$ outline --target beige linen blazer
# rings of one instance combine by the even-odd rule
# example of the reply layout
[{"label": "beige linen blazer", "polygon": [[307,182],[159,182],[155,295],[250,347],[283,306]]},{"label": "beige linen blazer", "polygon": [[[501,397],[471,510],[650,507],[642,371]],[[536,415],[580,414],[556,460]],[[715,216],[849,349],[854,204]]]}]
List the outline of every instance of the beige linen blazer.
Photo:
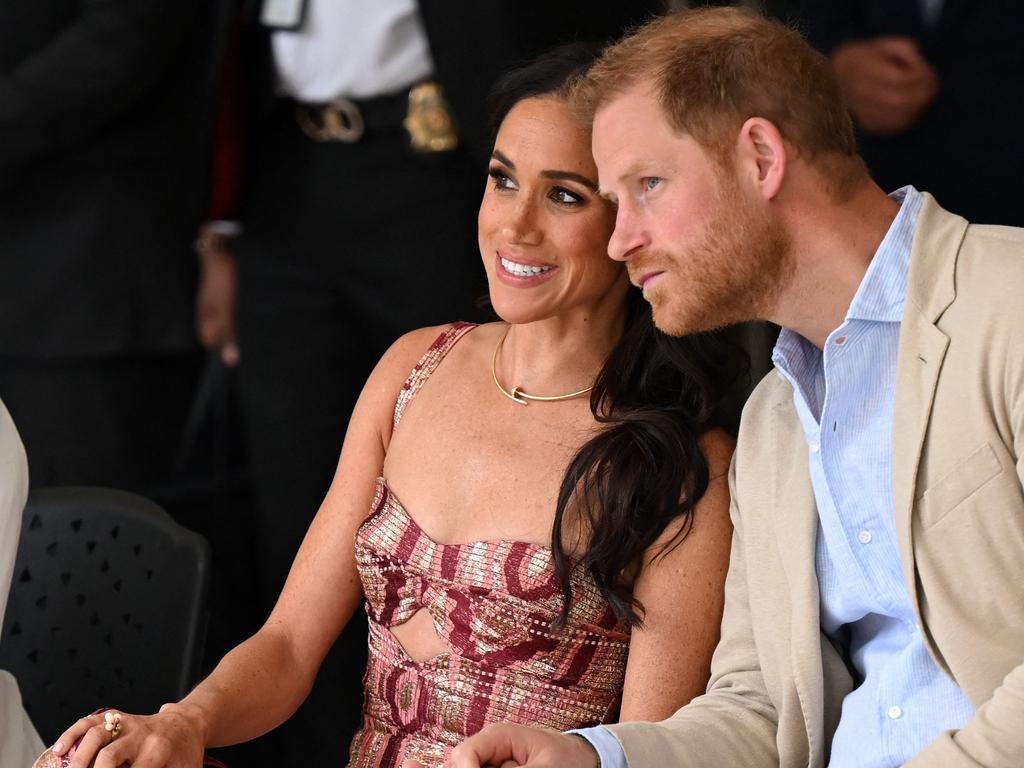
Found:
[{"label": "beige linen blazer", "polygon": [[[973,225],[941,208],[926,194],[913,244],[897,364],[893,445],[895,521],[904,573],[927,647],[937,664],[968,696],[977,712],[962,730],[946,733],[906,765],[916,768],[1019,768],[1024,765],[1024,427],[1024,229]],[[721,641],[715,652],[708,692],[662,723],[625,723],[609,726],[623,746],[630,767],[815,768],[827,765],[831,740],[852,681],[843,659],[820,630],[818,589],[814,568],[817,514],[809,473],[805,438],[794,407],[792,387],[775,371],[760,383],[745,408],[730,477],[734,534]]]}]

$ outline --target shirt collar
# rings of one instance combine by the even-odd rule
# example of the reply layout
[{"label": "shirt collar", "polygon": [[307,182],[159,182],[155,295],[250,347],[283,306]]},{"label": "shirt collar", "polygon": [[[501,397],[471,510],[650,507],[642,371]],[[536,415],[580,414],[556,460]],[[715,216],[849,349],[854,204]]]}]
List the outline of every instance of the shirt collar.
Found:
[{"label": "shirt collar", "polygon": [[[900,323],[904,306],[912,240],[923,201],[922,195],[912,186],[906,186],[891,193],[890,197],[902,205],[875,253],[847,311],[845,319]],[[772,355],[773,363],[783,371],[791,372],[813,366],[820,358],[817,349],[796,332],[782,328]]]},{"label": "shirt collar", "polygon": [[911,186],[906,186],[889,195],[894,200],[901,203],[899,210],[871,261],[846,314],[846,320],[863,320],[881,322],[900,322],[903,314],[912,241],[923,200],[921,194]]}]

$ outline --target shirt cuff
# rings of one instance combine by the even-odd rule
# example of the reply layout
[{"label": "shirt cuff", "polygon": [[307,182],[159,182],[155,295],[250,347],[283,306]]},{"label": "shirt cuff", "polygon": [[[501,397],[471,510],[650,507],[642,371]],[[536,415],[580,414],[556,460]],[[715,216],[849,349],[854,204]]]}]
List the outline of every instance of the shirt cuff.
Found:
[{"label": "shirt cuff", "polygon": [[230,239],[239,236],[242,232],[243,228],[240,222],[235,220],[220,219],[216,219],[207,222],[205,228],[209,233]]},{"label": "shirt cuff", "polygon": [[620,743],[608,729],[602,726],[590,728],[572,730],[567,732],[581,737],[588,741],[598,753],[599,761],[599,768],[629,768],[624,752]]}]

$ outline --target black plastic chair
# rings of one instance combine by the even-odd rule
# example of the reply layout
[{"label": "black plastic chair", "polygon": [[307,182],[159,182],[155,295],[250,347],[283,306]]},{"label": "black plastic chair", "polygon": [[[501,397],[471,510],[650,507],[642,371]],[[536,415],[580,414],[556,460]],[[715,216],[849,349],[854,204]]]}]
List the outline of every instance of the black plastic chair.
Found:
[{"label": "black plastic chair", "polygon": [[210,554],[206,540],[176,523],[163,509],[143,497],[115,490],[71,487],[33,490],[25,508],[10,596],[0,640],[0,667],[12,671],[19,683],[27,710],[44,740],[50,743],[76,719],[103,705],[131,712],[152,712],[161,704],[184,695],[197,678],[205,633]]}]

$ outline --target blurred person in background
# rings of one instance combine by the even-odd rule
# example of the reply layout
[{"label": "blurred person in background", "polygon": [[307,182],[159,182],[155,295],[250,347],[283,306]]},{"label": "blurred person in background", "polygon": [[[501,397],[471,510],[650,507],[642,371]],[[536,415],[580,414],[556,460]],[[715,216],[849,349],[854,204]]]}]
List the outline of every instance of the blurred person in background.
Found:
[{"label": "blurred person in background", "polygon": [[1024,118],[1024,48],[1019,41],[1024,25],[1024,4],[1016,0],[803,0],[794,19],[815,46],[830,57],[860,133],[860,149],[874,177],[888,191],[909,183],[932,192],[942,205],[976,222],[1024,226],[1024,206],[1020,201],[1019,183],[1024,173],[1024,156],[1017,149],[1019,127]]},{"label": "blurred person in background", "polygon": [[32,485],[85,484],[145,490],[166,480],[193,385],[196,347],[192,325],[196,270],[189,250],[203,205],[200,91],[204,72],[204,4],[194,0],[0,0],[0,391],[19,426],[32,468]]},{"label": "blurred person in background", "polygon": [[[485,96],[500,72],[556,42],[576,38],[607,40],[651,15],[660,3],[535,5],[514,1],[467,3],[450,0],[311,0],[243,3],[239,40],[227,62],[211,217],[197,239],[202,275],[197,311],[200,338],[232,364],[237,362],[255,509],[254,531],[259,567],[256,583],[264,616],[273,607],[306,529],[332,477],[351,410],[373,365],[397,337],[417,327],[480,316],[475,304],[486,289],[479,270],[475,222],[489,146]],[[357,617],[331,651],[305,704],[252,758],[287,764],[336,760],[358,726],[366,648],[365,620]],[[278,738],[286,751],[270,758]]]}]

